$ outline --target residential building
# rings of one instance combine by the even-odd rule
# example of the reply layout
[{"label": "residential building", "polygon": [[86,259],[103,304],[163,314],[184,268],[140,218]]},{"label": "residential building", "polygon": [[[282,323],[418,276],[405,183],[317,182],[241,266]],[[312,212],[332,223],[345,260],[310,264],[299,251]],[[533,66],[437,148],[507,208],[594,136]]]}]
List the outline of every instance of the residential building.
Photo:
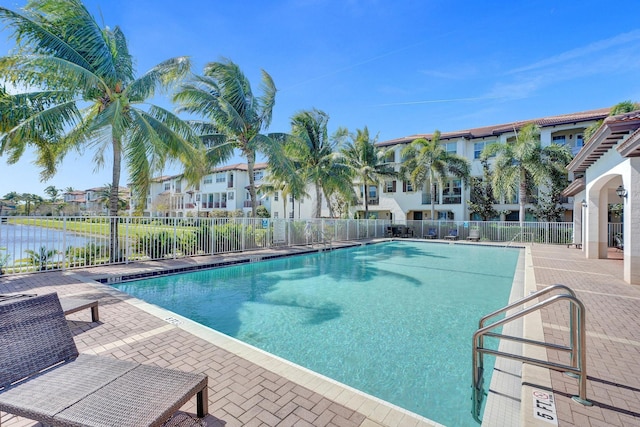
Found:
[{"label": "residential building", "polygon": [[[97,187],[84,190],[76,190],[63,193],[63,202],[66,206],[64,212],[69,215],[109,215],[108,204],[105,199],[105,191],[108,187]],[[126,187],[120,187],[119,192],[119,198],[126,201],[128,205],[130,202],[130,190]]]},{"label": "residential building", "polygon": [[[533,122],[539,125],[541,130],[541,143],[543,147],[553,143],[565,145],[575,154],[579,152],[584,143],[583,133],[587,127],[608,116],[609,108],[595,110],[470,129],[441,133],[440,140],[448,152],[454,153],[466,158],[471,162],[471,176],[482,177],[482,169],[480,155],[485,146],[495,142],[503,143],[515,139],[517,130],[529,123]],[[450,179],[441,186],[437,185],[436,194],[430,194],[430,188],[423,186],[416,188],[410,182],[398,179],[387,181],[369,188],[366,192],[369,198],[369,216],[388,220],[414,220],[431,219],[431,199],[435,197],[436,220],[469,220],[475,219],[468,213],[467,204],[470,189],[460,179]],[[418,134],[377,143],[378,146],[389,150],[388,161],[398,171],[402,162],[401,152],[406,145],[419,138],[431,139],[433,134]],[[502,200],[496,206],[496,210],[511,213],[503,215],[503,220],[518,220],[518,201],[517,196],[512,200]],[[364,210],[363,196],[364,192],[360,185],[357,192],[360,196],[359,204],[353,208],[355,212],[363,214]],[[573,205],[565,199],[566,219],[571,220]]]},{"label": "residential building", "polygon": [[[249,214],[251,209],[248,186],[247,164],[236,164],[212,169],[196,186],[190,186],[182,175],[155,177],[147,197],[144,215],[174,217],[211,215],[216,211],[242,211],[244,215]],[[481,152],[489,143],[515,140],[518,129],[532,121],[540,126],[542,147],[553,143],[565,145],[576,155],[584,145],[583,133],[587,127],[607,117],[610,109],[601,109],[450,132],[441,132],[440,141],[448,151],[467,158],[471,164],[471,176],[482,177]],[[437,186],[436,193],[431,196],[429,187],[417,186],[403,179],[396,179],[369,186],[366,192],[369,206],[369,217],[398,221],[431,219],[431,197],[435,199],[436,220],[476,220],[467,210],[467,201],[470,197],[470,188],[459,179],[450,179],[441,186]],[[315,191],[309,186],[306,197],[294,200],[289,196],[285,198],[281,192],[259,194],[259,203],[268,209],[272,218],[311,218]],[[377,146],[389,150],[387,161],[395,170],[399,170],[402,162],[401,153],[403,148],[417,138],[431,139],[433,134],[419,134],[377,143]],[[500,200],[495,209],[506,213],[500,219],[518,221],[518,195],[512,200]],[[364,188],[355,181],[354,187],[359,198],[358,203],[351,207],[350,217],[357,215],[364,216]],[[260,163],[255,166],[254,174],[257,188],[268,181],[266,163]],[[573,201],[565,197],[565,220],[572,221]],[[328,209],[323,199],[322,216],[328,216]]]},{"label": "residential building", "polygon": [[[216,212],[234,212],[241,211],[245,216],[251,212],[251,203],[249,189],[249,180],[247,164],[237,164],[214,168],[195,185],[190,185],[184,175],[162,176],[154,178],[147,194],[145,206],[143,210],[145,216],[164,217],[211,216]],[[254,168],[254,185],[259,188],[265,181],[267,163],[255,163]],[[257,205],[264,205],[270,209],[270,196],[260,194]]]}]

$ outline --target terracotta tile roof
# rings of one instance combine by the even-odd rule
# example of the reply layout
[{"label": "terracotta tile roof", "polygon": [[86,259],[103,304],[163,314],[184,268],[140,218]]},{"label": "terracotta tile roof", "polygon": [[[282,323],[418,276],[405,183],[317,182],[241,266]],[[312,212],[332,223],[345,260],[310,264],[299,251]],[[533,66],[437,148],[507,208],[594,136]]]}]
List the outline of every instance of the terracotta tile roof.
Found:
[{"label": "terracotta tile roof", "polygon": [[[440,139],[443,140],[464,138],[469,139],[474,139],[486,137],[496,136],[516,130],[529,123],[535,123],[542,127],[546,127],[572,123],[576,123],[604,119],[608,114],[611,108],[603,108],[594,110],[528,120],[514,122],[450,132],[442,132]],[[418,138],[424,138],[428,139],[432,138],[433,134],[418,134],[377,143],[376,146],[390,146],[408,143]]]},{"label": "terracotta tile roof", "polygon": [[567,167],[570,172],[577,173],[583,172],[603,155],[616,145],[623,139],[629,135],[632,135],[617,148],[621,155],[628,157],[640,156],[640,138],[636,134],[640,127],[640,110],[608,117],[603,121],[603,125],[587,140],[584,146]]}]

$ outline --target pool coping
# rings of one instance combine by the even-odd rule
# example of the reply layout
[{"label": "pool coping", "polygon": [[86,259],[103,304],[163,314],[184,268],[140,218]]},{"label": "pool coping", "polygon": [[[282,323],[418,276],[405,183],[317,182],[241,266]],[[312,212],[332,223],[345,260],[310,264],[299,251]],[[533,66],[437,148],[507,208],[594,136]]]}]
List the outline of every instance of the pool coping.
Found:
[{"label": "pool coping", "polygon": [[[425,241],[421,239],[381,239],[342,245],[331,248],[300,248],[296,251],[267,255],[245,253],[233,254],[237,258],[176,268],[157,269],[140,273],[93,278],[85,276],[79,271],[70,271],[66,274],[76,275],[83,281],[91,281],[103,291],[116,298],[209,342],[214,345],[239,356],[250,362],[260,366],[367,417],[362,426],[370,427],[403,425],[441,427],[445,426],[432,420],[289,361],[243,342],[166,309],[133,297],[109,285],[126,281],[161,275],[177,274],[192,271],[230,266],[278,258],[310,254],[330,250],[361,246],[393,240],[404,241],[414,240],[426,243],[508,247],[502,245],[460,241]],[[525,282],[525,293],[527,288],[526,284],[533,280],[533,287],[535,291],[535,280],[529,277],[533,272],[530,249],[520,245],[508,246],[512,249],[524,249],[524,255],[520,255],[514,281]],[[504,417],[504,413],[498,418],[483,419],[483,425],[496,426],[500,425],[513,426],[514,417]],[[487,397],[487,406],[491,400],[503,398],[494,394]],[[494,372],[491,383],[493,388],[495,378],[499,377]],[[509,302],[513,302],[513,283]],[[539,328],[542,332],[542,322],[540,318]],[[498,361],[505,359],[497,359],[496,367],[500,368]],[[522,384],[525,384],[524,373],[523,369]],[[537,329],[536,321],[532,329]],[[520,267],[525,264],[524,272]]]}]

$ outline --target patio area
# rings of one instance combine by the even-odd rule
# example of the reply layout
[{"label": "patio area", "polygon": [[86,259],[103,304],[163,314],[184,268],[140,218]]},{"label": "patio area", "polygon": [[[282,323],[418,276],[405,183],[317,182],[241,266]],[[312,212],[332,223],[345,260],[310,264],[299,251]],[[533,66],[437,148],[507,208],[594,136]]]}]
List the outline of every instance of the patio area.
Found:
[{"label": "patio area", "polygon": [[[193,324],[162,310],[121,294],[95,280],[169,269],[173,270],[213,263],[230,263],[242,257],[271,256],[305,249],[290,248],[251,253],[99,267],[89,269],[0,277],[0,293],[26,292],[41,293],[57,291],[59,295],[100,299],[100,322],[92,323],[88,309],[68,316],[70,326],[80,352],[103,355],[192,372],[205,372],[209,377],[209,415],[204,419],[207,426],[397,426],[422,426],[435,425],[425,419],[289,364],[260,351],[247,351],[246,347],[234,340]],[[582,251],[562,245],[536,245],[530,248],[536,286],[540,289],[550,284],[562,283],[573,288],[587,307],[587,355],[588,373],[587,396],[595,404],[588,408],[571,401],[570,397],[576,393],[576,380],[552,371],[551,376],[560,426],[640,426],[640,288],[624,283],[621,259],[586,260]],[[545,340],[559,342],[568,337],[565,309],[558,308],[542,312]],[[33,421],[2,413],[2,426],[36,426]],[[182,409],[195,414],[195,400]],[[548,350],[549,360],[561,357]],[[619,257],[614,249],[611,257]]]}]

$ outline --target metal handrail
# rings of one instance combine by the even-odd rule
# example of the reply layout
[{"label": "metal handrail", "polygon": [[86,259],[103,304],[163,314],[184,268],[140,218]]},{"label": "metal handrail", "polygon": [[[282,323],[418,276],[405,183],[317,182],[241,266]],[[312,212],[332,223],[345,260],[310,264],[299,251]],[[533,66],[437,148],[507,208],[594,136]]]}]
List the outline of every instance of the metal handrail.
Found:
[{"label": "metal handrail", "polygon": [[[586,381],[587,377],[586,360],[585,308],[582,302],[576,298],[575,293],[563,285],[553,285],[513,303],[482,318],[479,323],[480,327],[473,335],[472,388],[473,395],[472,400],[473,404],[472,415],[477,422],[481,422],[479,417],[481,405],[484,396],[483,383],[483,354],[489,354],[498,357],[505,357],[534,365],[568,373],[578,378],[579,394],[572,399],[588,407],[593,404],[586,399]],[[495,328],[517,319],[559,301],[569,300],[571,313],[570,318],[570,347],[549,343],[490,332]],[[484,335],[559,350],[572,352],[570,365],[566,365],[509,353],[484,348]],[[482,326],[486,320],[519,305],[557,289],[566,289],[570,293],[552,296],[531,306],[514,313],[486,326]]]},{"label": "metal handrail", "polygon": [[515,242],[516,238],[520,237],[520,243],[522,243],[522,237],[525,235],[530,235],[531,237],[530,243],[533,245],[534,243],[534,233],[532,232],[519,232],[514,235],[514,237],[504,246],[508,248],[511,244]]}]

